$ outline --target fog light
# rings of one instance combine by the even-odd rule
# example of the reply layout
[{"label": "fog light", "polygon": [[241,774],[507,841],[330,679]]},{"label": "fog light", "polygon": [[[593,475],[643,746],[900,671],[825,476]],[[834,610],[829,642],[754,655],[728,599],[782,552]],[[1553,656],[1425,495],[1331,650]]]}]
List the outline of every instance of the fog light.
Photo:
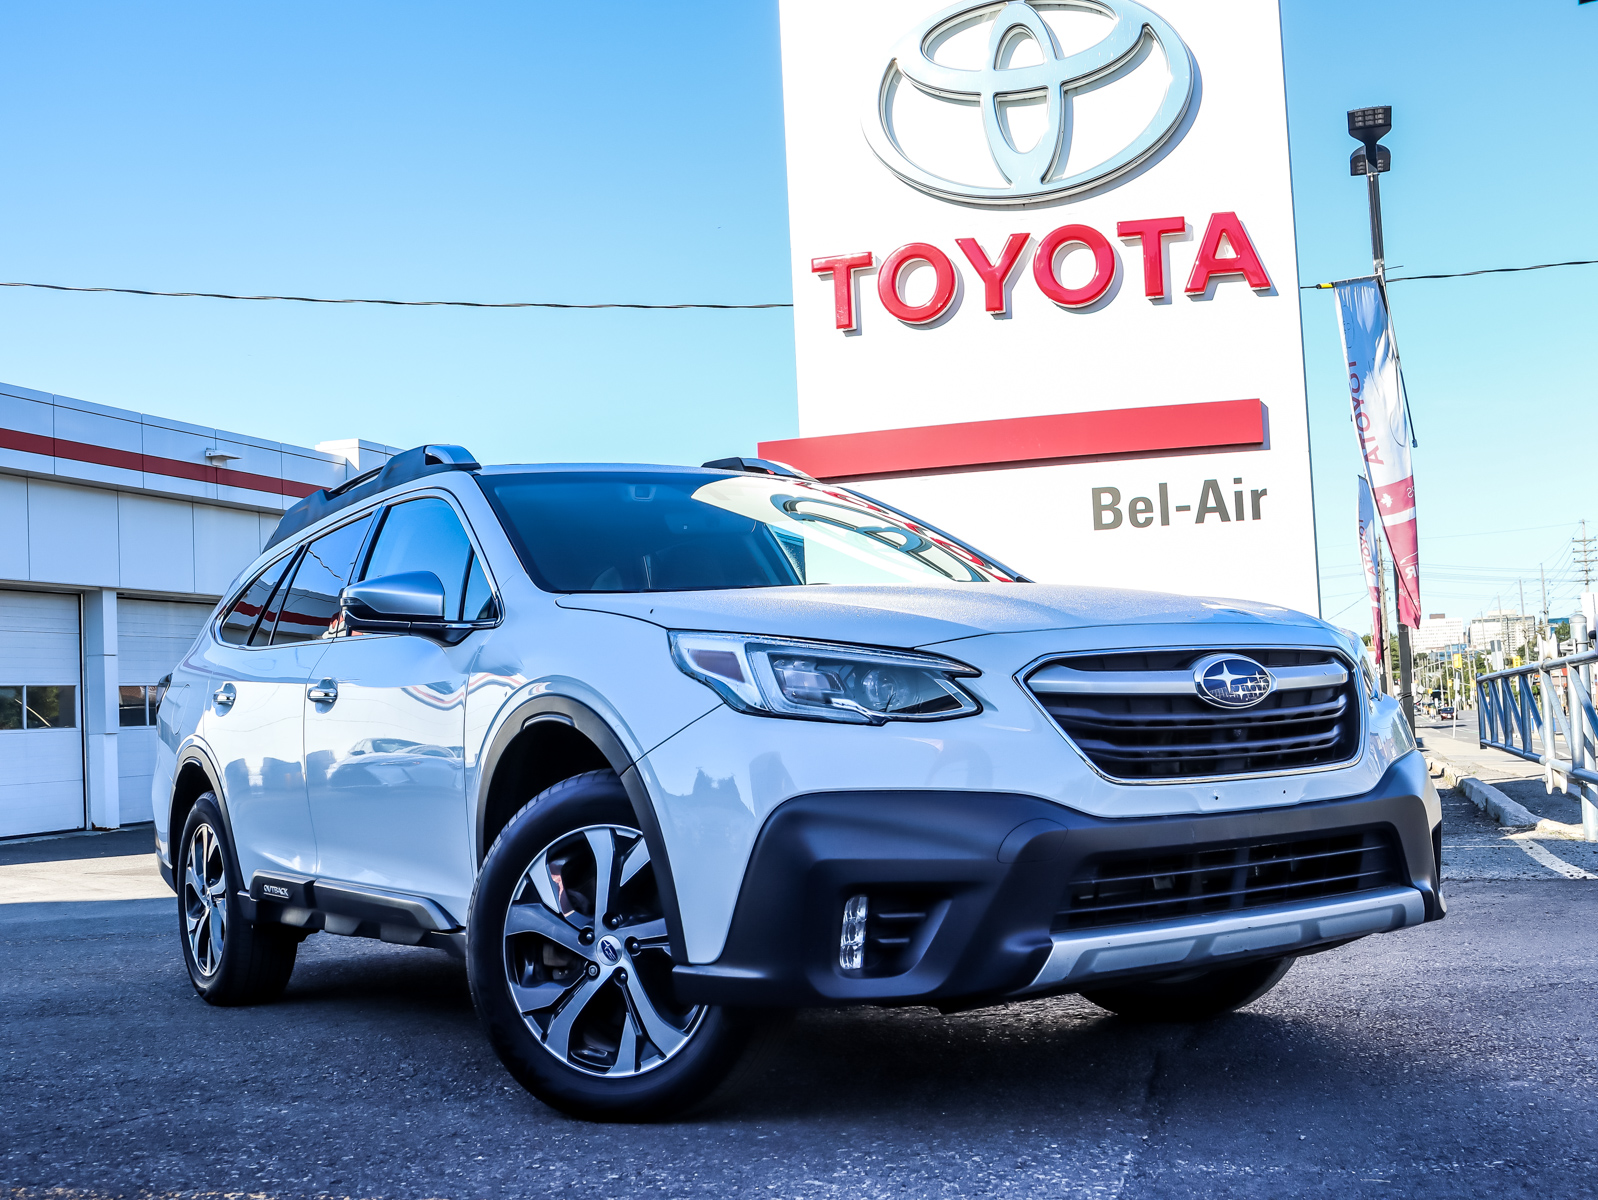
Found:
[{"label": "fog light", "polygon": [[861,969],[864,964],[864,954],[868,909],[868,898],[864,895],[856,895],[847,901],[843,911],[839,955],[840,966],[846,969]]}]

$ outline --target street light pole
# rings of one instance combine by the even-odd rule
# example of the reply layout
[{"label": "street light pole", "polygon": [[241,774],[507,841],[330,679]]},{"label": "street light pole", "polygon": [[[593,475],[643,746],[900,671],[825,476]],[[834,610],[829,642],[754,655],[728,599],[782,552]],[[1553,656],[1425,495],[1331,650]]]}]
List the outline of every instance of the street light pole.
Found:
[{"label": "street light pole", "polygon": [[[1362,149],[1355,152],[1350,163],[1352,175],[1364,174],[1367,181],[1373,271],[1385,305],[1385,258],[1380,195],[1379,174],[1390,170],[1391,156],[1388,148],[1379,144],[1379,139],[1392,129],[1392,106],[1379,106],[1348,111],[1348,133],[1362,144]],[[1399,649],[1399,700],[1411,729],[1416,729],[1410,629],[1400,618],[1397,622]],[[1396,556],[1393,564],[1395,605],[1402,588]]]}]

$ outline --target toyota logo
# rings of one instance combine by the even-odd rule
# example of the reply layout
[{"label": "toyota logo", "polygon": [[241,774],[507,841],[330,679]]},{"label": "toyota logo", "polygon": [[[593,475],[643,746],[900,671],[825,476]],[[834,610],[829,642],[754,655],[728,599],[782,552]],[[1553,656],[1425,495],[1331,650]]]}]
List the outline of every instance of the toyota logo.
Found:
[{"label": "toyota logo", "polygon": [[1193,677],[1195,688],[1201,699],[1222,708],[1237,709],[1251,707],[1263,701],[1275,688],[1275,679],[1266,668],[1249,658],[1237,655],[1216,654],[1205,657],[1194,664]]},{"label": "toyota logo", "polygon": [[[1130,171],[1164,145],[1183,120],[1192,99],[1194,71],[1188,49],[1169,24],[1141,4],[1125,0],[966,0],[928,18],[902,37],[881,76],[874,79],[863,131],[880,160],[906,183],[942,199],[998,207],[1040,204],[1076,194]],[[1070,155],[1071,99],[1077,93],[1127,75],[1142,62],[1144,45],[1156,44],[1166,60],[1170,80],[1156,113],[1131,143],[1096,164],[1063,177],[1058,175]],[[1006,185],[994,186],[946,178],[911,160],[894,128],[894,93],[905,82],[931,98],[953,105],[979,105],[988,150]],[[1065,55],[1040,10],[1070,10],[1093,13],[1115,20],[1107,36],[1085,50]],[[956,67],[936,61],[944,41],[982,22],[994,14],[981,67]],[[1047,118],[1041,137],[1029,149],[1018,149],[1008,126],[1009,106],[1027,102],[1046,104]],[[1030,66],[1003,65],[1030,36],[1043,60]]]}]

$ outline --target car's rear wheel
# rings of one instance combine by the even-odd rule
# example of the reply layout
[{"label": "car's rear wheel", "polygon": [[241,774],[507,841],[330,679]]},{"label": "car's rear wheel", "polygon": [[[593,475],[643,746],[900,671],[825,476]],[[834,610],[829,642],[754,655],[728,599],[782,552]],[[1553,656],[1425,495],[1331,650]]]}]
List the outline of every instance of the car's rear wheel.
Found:
[{"label": "car's rear wheel", "polygon": [[1145,1022],[1191,1023],[1210,1019],[1247,1005],[1261,998],[1283,978],[1295,959],[1284,957],[1230,967],[1153,979],[1110,988],[1086,991],[1081,994],[1093,1003],[1127,1019]]},{"label": "car's rear wheel", "polygon": [[572,1115],[599,1120],[646,1120],[679,1114],[709,1095],[732,1071],[760,1023],[746,1014],[713,1006],[679,1004],[673,993],[668,933],[649,849],[619,778],[608,770],[567,779],[534,798],[504,829],[487,855],[474,892],[468,938],[468,968],[474,1002],[491,1043],[510,1072],[539,1099]]},{"label": "car's rear wheel", "polygon": [[175,865],[180,931],[186,964],[193,987],[208,1003],[225,1006],[257,1003],[273,999],[285,988],[294,967],[300,937],[297,932],[273,925],[258,926],[245,919],[239,901],[240,877],[214,793],[206,792],[196,801],[186,820],[178,845]]}]

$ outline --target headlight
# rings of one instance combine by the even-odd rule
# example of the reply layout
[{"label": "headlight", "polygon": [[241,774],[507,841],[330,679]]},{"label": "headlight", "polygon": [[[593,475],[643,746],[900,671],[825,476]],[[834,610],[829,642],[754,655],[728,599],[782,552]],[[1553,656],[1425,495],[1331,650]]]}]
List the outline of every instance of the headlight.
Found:
[{"label": "headlight", "polygon": [[745,713],[879,725],[890,720],[925,721],[953,718],[980,712],[981,706],[955,680],[980,674],[964,664],[940,657],[832,644],[674,631],[669,635],[673,654],[681,670],[716,690],[731,706]]}]

